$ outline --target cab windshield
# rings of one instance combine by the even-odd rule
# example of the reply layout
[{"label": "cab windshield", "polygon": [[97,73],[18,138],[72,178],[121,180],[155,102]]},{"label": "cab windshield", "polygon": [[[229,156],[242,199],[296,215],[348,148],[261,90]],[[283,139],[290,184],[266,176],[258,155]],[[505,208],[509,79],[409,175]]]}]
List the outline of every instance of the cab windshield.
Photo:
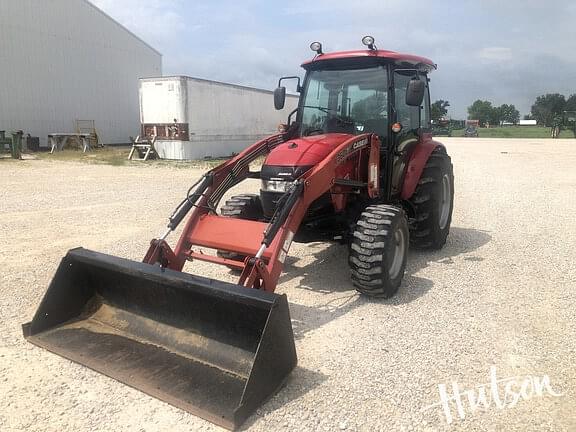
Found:
[{"label": "cab windshield", "polygon": [[369,132],[377,134],[383,137],[387,135],[388,123],[388,95],[387,88],[388,80],[386,68],[381,66],[362,69],[332,70],[314,70],[309,73],[304,93],[301,118],[301,136],[307,136],[328,133],[346,133],[355,135]]}]

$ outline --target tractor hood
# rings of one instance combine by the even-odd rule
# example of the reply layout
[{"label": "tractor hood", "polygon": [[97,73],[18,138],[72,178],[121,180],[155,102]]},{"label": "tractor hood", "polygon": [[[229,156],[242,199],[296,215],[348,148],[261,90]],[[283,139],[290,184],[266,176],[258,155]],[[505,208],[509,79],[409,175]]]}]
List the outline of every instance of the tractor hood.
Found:
[{"label": "tractor hood", "polygon": [[[289,140],[279,145],[271,151],[264,162],[264,166],[269,166],[302,168],[306,166],[306,170],[322,161],[326,156],[342,143],[346,140],[352,138],[352,134],[332,133],[298,138]],[[299,175],[304,173],[300,171]]]},{"label": "tractor hood", "polygon": [[260,196],[263,210],[265,217],[270,218],[275,213],[279,199],[284,195],[292,181],[298,178],[325,159],[332,151],[345,141],[353,137],[353,135],[340,133],[331,133],[291,139],[279,145],[269,153],[261,169],[260,174],[262,185]]}]

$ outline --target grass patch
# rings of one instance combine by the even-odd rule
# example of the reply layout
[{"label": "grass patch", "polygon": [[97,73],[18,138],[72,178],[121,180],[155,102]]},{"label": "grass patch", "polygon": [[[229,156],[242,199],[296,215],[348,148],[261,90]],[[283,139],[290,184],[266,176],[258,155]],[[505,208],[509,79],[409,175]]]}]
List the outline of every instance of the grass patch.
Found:
[{"label": "grass patch", "polygon": [[123,148],[103,148],[84,153],[77,150],[69,150],[57,151],[52,154],[48,152],[41,152],[34,154],[38,159],[50,161],[55,161],[78,162],[97,164],[105,164],[117,166],[125,165],[129,162],[127,159],[129,153],[129,149]]},{"label": "grass patch", "polygon": [[131,166],[154,167],[191,168],[211,168],[217,166],[222,163],[225,159],[189,160],[182,161],[178,160],[151,159],[146,161],[128,160],[130,148],[126,147],[106,147],[85,153],[75,150],[65,150],[53,153],[45,152],[36,153],[34,154],[37,159],[51,161],[78,162],[92,164],[99,164],[115,166]]},{"label": "grass patch", "polygon": [[[528,139],[533,138],[535,139],[540,138],[551,138],[551,129],[546,127],[532,126],[508,126],[510,127],[481,128],[478,129],[480,139],[481,138],[524,138]],[[563,130],[561,133],[559,138],[575,138],[574,133],[570,130]],[[452,137],[464,137],[464,129],[459,130],[452,130]]]}]

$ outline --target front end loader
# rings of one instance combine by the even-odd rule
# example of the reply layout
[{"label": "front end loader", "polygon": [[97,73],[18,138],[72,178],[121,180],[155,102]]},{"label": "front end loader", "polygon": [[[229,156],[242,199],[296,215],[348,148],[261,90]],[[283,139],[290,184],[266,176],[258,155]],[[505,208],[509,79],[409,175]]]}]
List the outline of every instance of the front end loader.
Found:
[{"label": "front end loader", "polygon": [[[302,65],[307,73],[302,86],[298,78],[299,105],[278,134],[265,138],[205,174],[193,185],[171,216],[165,234],[152,241],[142,263],[77,248],[65,255],[32,321],[23,326],[24,336],[31,342],[227,428],[235,429],[285,383],[297,360],[286,294],[274,293],[292,242],[333,241],[348,245],[351,282],[361,294],[386,298],[396,294],[404,274],[409,246],[421,248],[441,248],[447,240],[453,205],[453,169],[445,147],[432,139],[429,116],[428,74],[437,67],[426,58],[376,49],[373,38],[362,39],[368,49],[324,54],[320,43],[311,44],[316,57]],[[238,271],[237,285],[182,272],[186,262],[205,261]],[[221,205],[224,193],[247,178],[261,179],[261,192],[234,196]],[[276,109],[283,108],[286,89],[280,85],[283,77],[273,95]],[[168,244],[167,236],[184,222],[181,236],[173,248]],[[265,158],[260,171],[251,171],[255,161]]]}]

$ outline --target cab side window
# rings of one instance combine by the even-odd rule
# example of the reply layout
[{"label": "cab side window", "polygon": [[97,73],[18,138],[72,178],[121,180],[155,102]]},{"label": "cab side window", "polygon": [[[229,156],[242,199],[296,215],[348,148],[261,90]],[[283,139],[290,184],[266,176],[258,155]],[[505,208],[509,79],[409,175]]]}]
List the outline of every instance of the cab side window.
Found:
[{"label": "cab side window", "polygon": [[402,125],[404,130],[414,130],[419,128],[426,129],[430,129],[430,99],[429,95],[427,75],[421,73],[420,78],[426,82],[426,89],[423,101],[420,107],[407,106],[405,102],[406,88],[410,80],[414,76],[413,72],[399,72],[395,74],[395,98],[398,117],[396,118]]}]

